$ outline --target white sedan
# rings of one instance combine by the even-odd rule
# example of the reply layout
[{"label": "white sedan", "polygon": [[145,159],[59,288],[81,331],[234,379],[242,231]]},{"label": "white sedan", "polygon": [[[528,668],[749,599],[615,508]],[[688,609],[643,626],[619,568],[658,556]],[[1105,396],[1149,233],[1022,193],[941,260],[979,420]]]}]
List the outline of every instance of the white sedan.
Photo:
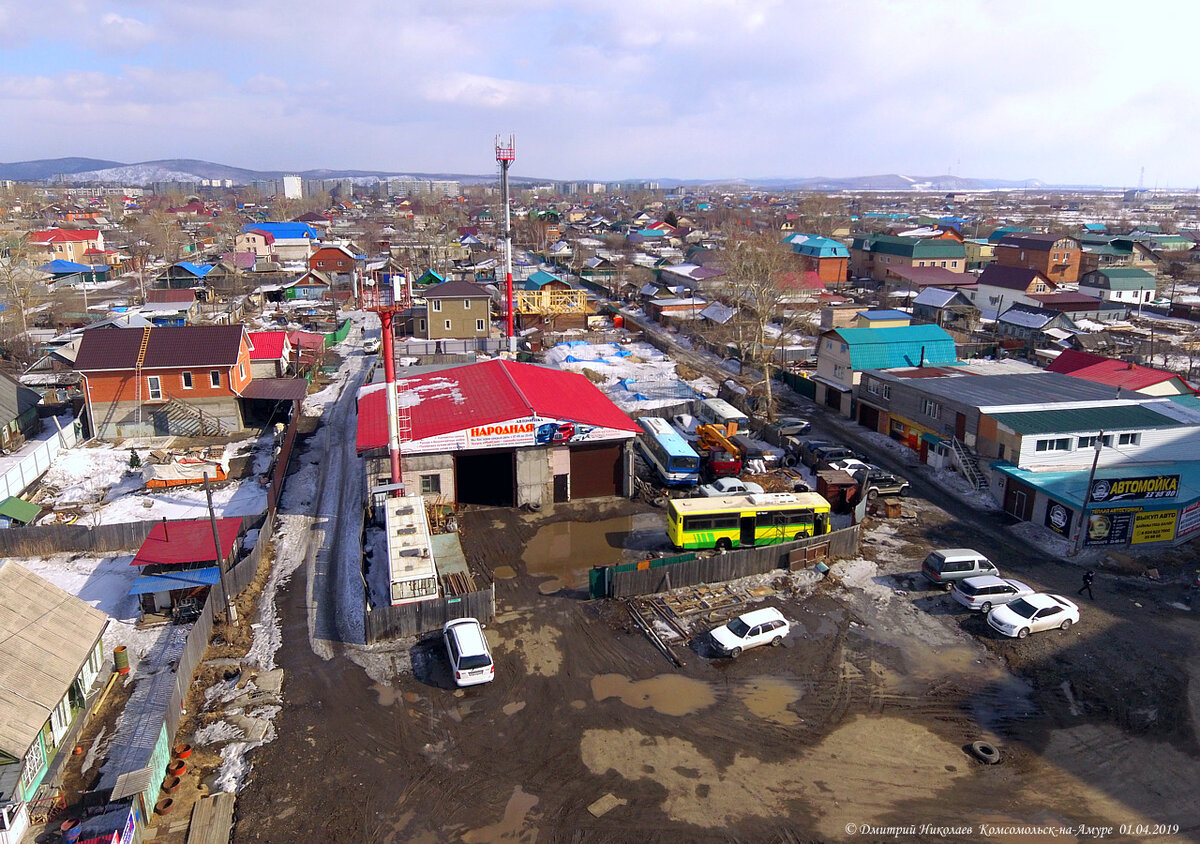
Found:
[{"label": "white sedan", "polygon": [[1034,593],[993,608],[988,614],[987,619],[989,626],[1006,636],[1024,639],[1031,633],[1051,629],[1067,630],[1081,618],[1078,605],[1062,596],[1044,593]]},{"label": "white sedan", "polygon": [[746,613],[711,631],[711,636],[720,651],[732,657],[738,657],[744,650],[761,645],[770,644],[776,646],[781,645],[791,627],[780,611],[774,608],[765,608]]},{"label": "white sedan", "polygon": [[761,485],[751,482],[745,482],[737,478],[726,477],[715,480],[712,484],[701,485],[698,489],[699,495],[703,497],[715,497],[737,495],[759,494],[765,492]]}]

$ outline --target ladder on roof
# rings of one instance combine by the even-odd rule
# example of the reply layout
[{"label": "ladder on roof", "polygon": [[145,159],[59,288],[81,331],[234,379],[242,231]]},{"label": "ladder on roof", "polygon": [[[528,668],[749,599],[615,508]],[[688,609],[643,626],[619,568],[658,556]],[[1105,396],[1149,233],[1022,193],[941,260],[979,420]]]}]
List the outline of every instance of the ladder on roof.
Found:
[{"label": "ladder on roof", "polygon": [[141,373],[150,337],[151,327],[147,325],[143,331],[143,335],[135,364],[135,397],[137,408],[137,422],[139,429],[139,434],[141,433],[140,429],[142,422],[142,405],[143,401],[142,390],[142,377]]}]

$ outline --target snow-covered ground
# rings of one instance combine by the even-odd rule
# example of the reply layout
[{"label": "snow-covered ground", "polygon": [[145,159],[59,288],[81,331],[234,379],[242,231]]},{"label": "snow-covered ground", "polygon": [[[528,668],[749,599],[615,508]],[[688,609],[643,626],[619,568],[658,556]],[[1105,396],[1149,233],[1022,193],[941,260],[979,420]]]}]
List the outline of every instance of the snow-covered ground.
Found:
[{"label": "snow-covered ground", "polygon": [[683,381],[677,372],[676,363],[653,346],[643,342],[623,344],[589,344],[580,342],[572,344],[559,344],[547,350],[544,356],[546,363],[561,369],[581,373],[586,370],[604,378],[597,386],[626,413],[673,405],[702,395],[715,396],[718,386],[711,378],[703,377],[690,381]]}]

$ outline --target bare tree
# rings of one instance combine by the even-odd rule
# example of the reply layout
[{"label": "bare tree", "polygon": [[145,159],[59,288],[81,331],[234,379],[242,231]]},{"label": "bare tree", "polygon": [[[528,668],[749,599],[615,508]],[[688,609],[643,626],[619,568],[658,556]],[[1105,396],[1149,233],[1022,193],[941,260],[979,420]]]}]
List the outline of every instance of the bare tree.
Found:
[{"label": "bare tree", "polygon": [[28,352],[30,346],[28,336],[28,313],[33,307],[46,299],[48,291],[40,276],[31,264],[32,253],[25,234],[11,236],[0,243],[0,295],[7,306],[5,317],[11,316],[12,324],[7,326],[4,338],[15,353]]},{"label": "bare tree", "polygon": [[802,270],[795,254],[773,231],[757,232],[741,227],[726,227],[721,264],[727,274],[722,278],[725,301],[735,313],[718,334],[737,349],[741,359],[757,367],[763,373],[763,408],[768,418],[774,418],[775,400],[771,375],[776,365],[776,355],[797,332],[809,333],[807,317],[816,306],[802,301],[801,290],[795,283],[801,276]]}]

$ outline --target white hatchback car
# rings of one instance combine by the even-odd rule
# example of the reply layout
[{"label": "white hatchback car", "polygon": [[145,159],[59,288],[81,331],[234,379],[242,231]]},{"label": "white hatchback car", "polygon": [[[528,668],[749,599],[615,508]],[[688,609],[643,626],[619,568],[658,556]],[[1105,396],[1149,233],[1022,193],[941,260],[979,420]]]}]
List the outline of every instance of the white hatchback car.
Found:
[{"label": "white hatchback car", "polygon": [[769,644],[777,646],[781,644],[790,631],[790,625],[779,610],[772,608],[765,608],[746,613],[711,631],[711,635],[720,651],[732,657],[738,657],[744,650],[761,645]]},{"label": "white hatchback car", "polygon": [[1020,597],[1034,594],[1034,589],[1019,581],[990,575],[981,575],[966,578],[951,585],[951,595],[959,603],[971,610],[977,610],[987,613],[994,607],[1008,603]]},{"label": "white hatchback car", "polygon": [[455,683],[460,687],[485,683],[494,679],[494,664],[487,641],[479,621],[470,617],[451,620],[443,627],[443,638]]},{"label": "white hatchback car", "polygon": [[1044,593],[1035,593],[1014,600],[1009,603],[993,608],[987,616],[988,625],[1006,636],[1024,639],[1031,633],[1051,629],[1067,630],[1080,619],[1079,608],[1075,603],[1062,596]]}]

